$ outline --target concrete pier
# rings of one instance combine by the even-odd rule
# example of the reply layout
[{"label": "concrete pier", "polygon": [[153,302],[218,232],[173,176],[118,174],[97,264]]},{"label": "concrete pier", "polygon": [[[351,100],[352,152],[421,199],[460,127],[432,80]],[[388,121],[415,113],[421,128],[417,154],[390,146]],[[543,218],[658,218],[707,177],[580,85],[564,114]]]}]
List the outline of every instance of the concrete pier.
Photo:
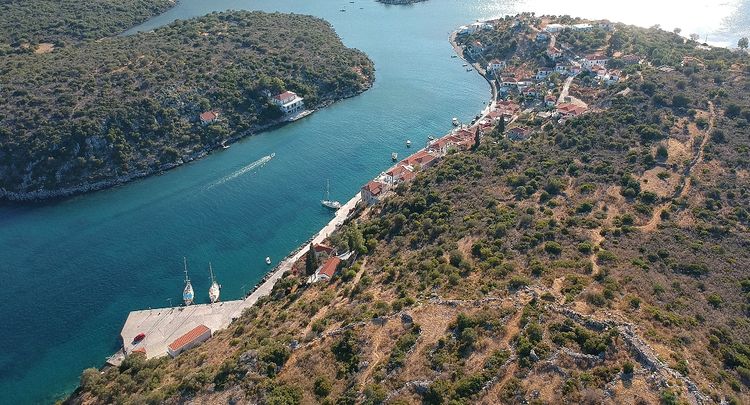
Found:
[{"label": "concrete pier", "polygon": [[[232,321],[240,316],[244,310],[252,306],[262,297],[270,294],[275,284],[285,272],[291,270],[293,265],[306,254],[311,243],[321,243],[346,221],[354,208],[362,199],[358,192],[355,197],[350,200],[337,211],[333,219],[312,238],[293,253],[281,261],[245,299],[211,304],[201,304],[182,307],[165,308],[135,311],[130,313],[121,332],[124,354],[128,355],[134,351],[144,350],[147,359],[167,355],[167,346],[181,336],[201,324],[206,326],[214,333],[229,326]],[[133,339],[141,333],[145,333],[145,338],[134,345]],[[116,365],[117,361],[107,361]]]}]

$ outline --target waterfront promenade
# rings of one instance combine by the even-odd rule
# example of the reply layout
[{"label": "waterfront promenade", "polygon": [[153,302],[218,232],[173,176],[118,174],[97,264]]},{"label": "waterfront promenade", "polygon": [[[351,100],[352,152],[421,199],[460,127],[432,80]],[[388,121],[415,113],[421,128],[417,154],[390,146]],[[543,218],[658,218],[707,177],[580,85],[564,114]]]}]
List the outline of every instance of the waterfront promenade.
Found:
[{"label": "waterfront promenade", "polygon": [[[124,354],[128,355],[136,351],[144,352],[147,358],[161,357],[167,354],[167,347],[173,341],[199,325],[205,325],[214,333],[229,326],[233,320],[241,316],[243,311],[252,306],[261,298],[270,294],[275,284],[287,271],[291,270],[294,264],[306,254],[311,243],[321,243],[345,222],[362,197],[358,192],[354,197],[337,210],[334,217],[319,232],[279,263],[244,299],[210,304],[200,304],[183,307],[164,308],[134,311],[130,313],[121,332]],[[115,365],[122,361],[123,356],[114,355],[107,363]],[[141,333],[145,333],[145,339],[134,344],[133,339]]]}]

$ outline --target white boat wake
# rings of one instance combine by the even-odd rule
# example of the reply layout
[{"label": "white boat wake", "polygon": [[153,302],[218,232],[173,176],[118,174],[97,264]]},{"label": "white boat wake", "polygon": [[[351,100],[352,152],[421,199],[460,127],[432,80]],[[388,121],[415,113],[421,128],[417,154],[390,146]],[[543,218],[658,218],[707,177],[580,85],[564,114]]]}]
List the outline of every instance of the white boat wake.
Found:
[{"label": "white boat wake", "polygon": [[255,169],[263,166],[270,161],[275,157],[275,152],[271,154],[263,157],[245,166],[213,183],[207,188],[210,189],[216,186],[223,184],[247,173]]}]

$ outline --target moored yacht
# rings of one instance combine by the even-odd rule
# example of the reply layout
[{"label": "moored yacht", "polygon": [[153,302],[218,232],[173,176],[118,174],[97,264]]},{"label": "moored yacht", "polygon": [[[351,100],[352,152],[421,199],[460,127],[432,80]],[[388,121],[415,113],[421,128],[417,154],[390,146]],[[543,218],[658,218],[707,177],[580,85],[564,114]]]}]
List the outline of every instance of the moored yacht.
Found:
[{"label": "moored yacht", "polygon": [[187,271],[186,258],[183,258],[184,260],[185,285],[183,291],[183,301],[186,306],[191,305],[194,300],[194,291],[192,285],[188,276]]},{"label": "moored yacht", "polygon": [[209,289],[209,298],[211,303],[215,303],[215,302],[219,301],[221,287],[216,281],[213,274],[212,269],[211,263],[209,263],[209,267],[210,275],[211,285]]},{"label": "moored yacht", "polygon": [[321,204],[326,207],[332,209],[337,209],[341,208],[342,204],[340,202],[333,200],[330,199],[330,185],[328,180],[327,179],[327,184],[326,193],[324,197],[321,201]]}]

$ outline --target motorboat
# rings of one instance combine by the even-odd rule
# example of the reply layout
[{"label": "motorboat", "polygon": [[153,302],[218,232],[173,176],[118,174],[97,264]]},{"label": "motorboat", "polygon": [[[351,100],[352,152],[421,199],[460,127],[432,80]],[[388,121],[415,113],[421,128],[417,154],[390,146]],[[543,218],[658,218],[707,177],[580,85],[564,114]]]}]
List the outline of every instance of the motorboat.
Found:
[{"label": "motorboat", "polygon": [[392,162],[393,160],[394,162],[398,160],[398,154],[395,152],[394,151],[391,155]]},{"label": "motorboat", "polygon": [[411,141],[409,140],[406,141],[406,146],[409,147],[411,147]]},{"label": "motorboat", "polygon": [[460,120],[459,122],[458,118],[454,117],[452,119],[452,124],[455,126],[459,126],[460,124]]},{"label": "motorboat", "polygon": [[266,264],[269,265],[271,264],[271,260],[270,257],[266,257],[265,260]]}]

